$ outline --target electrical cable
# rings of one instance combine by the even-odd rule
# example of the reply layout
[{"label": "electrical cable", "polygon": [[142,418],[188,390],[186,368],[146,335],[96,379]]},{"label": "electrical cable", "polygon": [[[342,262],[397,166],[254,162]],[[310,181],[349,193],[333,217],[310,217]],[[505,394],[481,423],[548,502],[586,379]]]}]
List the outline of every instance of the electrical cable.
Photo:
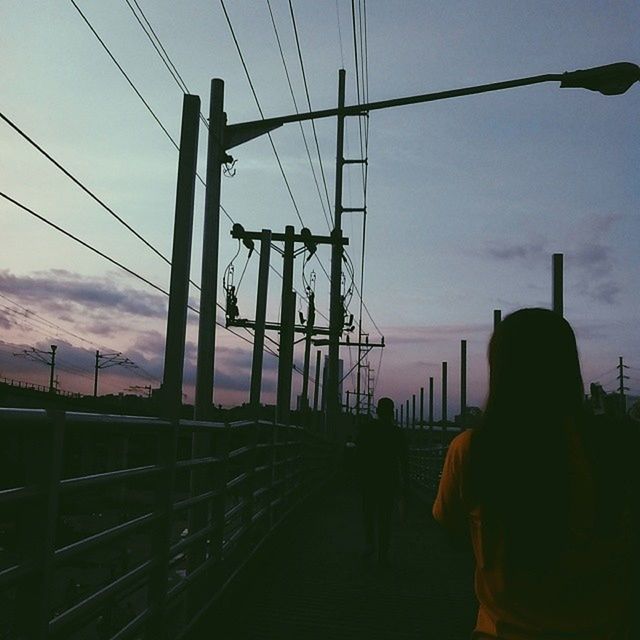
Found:
[{"label": "electrical cable", "polygon": [[[138,0],[132,0],[147,26],[142,22],[129,0],[125,0],[138,23],[149,40],[160,58],[174,80],[182,92],[186,94],[191,93],[181,75],[172,61],[160,39],[137,1]],[[200,119],[206,128],[209,129],[209,124],[205,116],[200,111]]]},{"label": "electrical cable", "polygon": [[[309,108],[309,112],[313,111],[310,98],[310,94],[303,59],[298,32],[297,25],[292,4],[292,0],[288,1],[295,38],[297,51],[301,69],[307,102]],[[331,212],[331,200],[329,195],[325,173],[319,146],[315,122],[312,118],[311,124],[316,147],[325,194],[330,212]]]},{"label": "electrical cable", "polygon": [[[251,91],[262,119],[264,119],[264,113],[259,100],[249,72],[245,60],[224,2],[224,0],[219,0],[234,43],[247,79]],[[271,134],[267,133],[269,140],[282,176],[297,216],[302,226],[306,226],[300,213],[299,208],[294,196],[288,179]],[[323,266],[323,271],[328,275],[326,270]]]},{"label": "electrical cable", "polygon": [[[4,193],[0,191],[0,196],[11,202],[18,207],[88,249],[146,284],[161,293],[168,297],[169,293],[143,276],[132,270],[121,263],[52,222]],[[248,343],[253,343],[240,334],[233,331],[220,322],[216,320],[216,324]],[[188,308],[199,315],[199,310],[188,304]],[[218,307],[223,308],[220,304],[216,303]]]},{"label": "electrical cable", "polygon": [[[302,122],[298,122],[315,184],[320,201],[323,214],[329,230],[331,231],[331,224],[329,220],[331,213],[331,207],[329,203],[329,216],[327,212],[316,174],[306,136]],[[281,43],[271,6],[270,0],[267,0],[267,4],[278,47],[280,54],[290,92],[297,115],[299,111],[292,84]]]}]

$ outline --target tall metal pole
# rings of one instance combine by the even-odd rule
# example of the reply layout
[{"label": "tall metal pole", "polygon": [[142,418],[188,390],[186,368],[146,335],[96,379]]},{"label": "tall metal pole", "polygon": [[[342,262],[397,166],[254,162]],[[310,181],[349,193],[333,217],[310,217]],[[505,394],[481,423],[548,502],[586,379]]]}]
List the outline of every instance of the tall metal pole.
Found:
[{"label": "tall metal pole", "polygon": [[413,429],[415,429],[416,423],[416,396],[414,393],[412,396],[412,423],[411,425]]},{"label": "tall metal pole", "polygon": [[328,389],[324,392],[327,398],[327,423],[331,433],[337,433],[337,422],[339,414],[339,375],[338,368],[340,335],[344,317],[343,303],[341,297],[341,283],[343,248],[341,243],[342,237],[341,221],[342,215],[342,199],[344,152],[344,125],[345,115],[342,110],[345,104],[345,81],[346,73],[344,69],[339,69],[336,158],[335,190],[333,242],[331,257],[330,310],[330,324],[327,385]]},{"label": "tall metal pole", "polygon": [[[192,242],[193,216],[197,159],[200,105],[200,97],[193,95],[184,95],[183,104],[177,182],[169,298],[162,389],[163,411],[173,416],[179,416],[182,401],[182,392],[189,284]],[[96,373],[93,396],[97,395],[98,352],[96,352]]]},{"label": "tall metal pole", "polygon": [[294,250],[294,237],[295,231],[293,226],[289,225],[285,228],[282,292],[281,297],[280,332],[277,401],[277,421],[287,425],[289,419],[291,392],[291,380],[293,361],[294,324],[295,320],[295,300],[293,290]]},{"label": "tall metal pole", "polygon": [[57,345],[51,345],[51,356],[50,371],[50,375],[49,392],[54,394],[54,383],[55,361]]},{"label": "tall metal pole", "polygon": [[260,405],[261,387],[264,349],[266,314],[271,244],[271,230],[263,229],[261,233],[260,246],[260,256],[258,285],[256,303],[256,311],[251,383],[250,396],[250,404],[254,409],[258,409]]},{"label": "tall metal pole", "polygon": [[499,309],[494,309],[493,312],[493,330],[495,331],[498,325],[501,321],[501,310]]},{"label": "tall metal pole", "polygon": [[226,121],[226,116],[223,111],[224,95],[224,82],[220,79],[212,79],[211,84],[205,203],[199,324],[198,341],[195,413],[197,419],[206,419],[211,410],[213,397],[216,321],[216,296],[218,281],[218,264],[221,170],[225,155],[223,139]]},{"label": "tall metal pole", "polygon": [[557,253],[552,256],[552,269],[553,273],[552,280],[552,284],[553,290],[552,294],[553,306],[553,311],[563,316],[563,254]]},{"label": "tall metal pole", "polygon": [[321,350],[317,350],[316,353],[315,382],[314,380],[314,392],[313,409],[314,413],[318,410],[319,396],[320,379],[321,373]]},{"label": "tall metal pole", "polygon": [[428,421],[430,426],[434,425],[433,424],[434,418],[434,377],[429,377],[429,414]]},{"label": "tall metal pole", "polygon": [[442,405],[442,411],[441,420],[444,426],[447,420],[447,362],[442,362],[442,399],[441,397]]},{"label": "tall metal pole", "polygon": [[93,398],[97,398],[98,383],[99,361],[100,354],[99,350],[96,350],[95,356],[94,379],[94,385]]},{"label": "tall metal pole", "polygon": [[402,403],[400,406],[400,427],[403,428],[404,428],[404,406]]},{"label": "tall metal pole", "polygon": [[420,429],[424,428],[424,387],[420,387]]},{"label": "tall metal pole", "polygon": [[409,406],[409,402],[408,398],[405,402],[406,423],[407,429],[410,425],[410,415]]},{"label": "tall metal pole", "polygon": [[460,412],[461,418],[463,421],[466,412],[467,402],[466,396],[467,392],[467,340],[462,339],[461,342],[461,354],[460,377]]},{"label": "tall metal pole", "polygon": [[[301,409],[305,410],[309,408],[308,390],[310,363],[311,349],[315,319],[315,296],[313,292],[309,292],[309,297],[307,315],[307,320],[305,336],[305,348],[303,370],[303,384],[301,396]],[[347,396],[347,408],[349,404]]]}]

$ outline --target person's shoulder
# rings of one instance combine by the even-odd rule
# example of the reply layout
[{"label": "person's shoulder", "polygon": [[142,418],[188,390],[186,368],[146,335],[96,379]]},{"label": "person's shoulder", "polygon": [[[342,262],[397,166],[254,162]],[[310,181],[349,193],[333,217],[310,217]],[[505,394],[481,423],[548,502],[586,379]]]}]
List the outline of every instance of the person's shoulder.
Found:
[{"label": "person's shoulder", "polygon": [[447,456],[463,462],[467,458],[471,446],[471,442],[473,434],[473,430],[467,429],[456,435],[450,442],[448,447]]},{"label": "person's shoulder", "polygon": [[470,446],[473,433],[473,429],[466,429],[461,432],[454,437],[451,441],[449,447],[461,451],[467,451]]}]

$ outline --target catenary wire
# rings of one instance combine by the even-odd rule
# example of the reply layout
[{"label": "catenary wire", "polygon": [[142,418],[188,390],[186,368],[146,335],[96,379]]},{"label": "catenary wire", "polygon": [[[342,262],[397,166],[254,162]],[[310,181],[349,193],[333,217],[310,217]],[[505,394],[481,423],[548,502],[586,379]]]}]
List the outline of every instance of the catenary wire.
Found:
[{"label": "catenary wire", "polygon": [[[270,0],[267,0],[267,4],[278,47],[289,89],[296,113],[299,113],[299,111],[288,68],[286,62],[280,38],[275,21],[271,6]],[[329,230],[331,230],[331,224],[329,220],[331,209],[329,204],[329,216],[327,211],[313,163],[308,143],[302,122],[298,122],[302,137],[316,187],[320,201],[323,214]]]}]

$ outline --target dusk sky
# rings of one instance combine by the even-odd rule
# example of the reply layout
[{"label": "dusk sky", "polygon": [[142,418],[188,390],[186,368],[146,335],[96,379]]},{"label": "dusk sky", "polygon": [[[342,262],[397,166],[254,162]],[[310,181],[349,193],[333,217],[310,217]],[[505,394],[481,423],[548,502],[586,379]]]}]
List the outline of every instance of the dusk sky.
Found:
[{"label": "dusk sky", "polygon": [[[623,96],[610,96],[547,84],[373,112],[369,118],[367,228],[363,328],[376,343],[383,333],[387,346],[369,356],[376,380],[375,394],[403,402],[434,376],[439,395],[441,361],[449,361],[450,418],[458,409],[460,339],[468,340],[468,404],[482,406],[486,392],[486,353],[494,308],[505,314],[523,306],[551,307],[551,254],[565,254],[565,314],[576,330],[586,385],[597,380],[614,390],[618,357],[624,356],[631,393],[640,395],[639,293],[640,239],[640,87],[636,84]],[[2,112],[167,257],[171,252],[178,152],[122,75],[70,0],[3,2],[0,8]],[[534,2],[439,2],[367,0],[366,5],[368,99],[372,101],[626,61],[640,63],[640,5],[634,1],[538,0]],[[162,375],[167,298],[0,197],[2,256],[0,263],[0,375],[47,385],[47,367],[11,355],[24,349],[58,344],[59,387],[68,391],[92,392],[94,350],[121,352],[142,368],[129,372],[116,367],[102,371],[101,393],[158,383]],[[4,122],[0,121],[0,191],[168,290],[169,267]],[[229,124],[260,117],[220,2],[137,0],[189,90],[202,98],[202,113],[208,113],[210,79],[223,78]],[[225,4],[265,117],[295,113],[270,13],[271,8],[300,112],[308,110],[288,0],[227,0]],[[134,16],[134,0],[75,1],[172,137],[179,141],[182,94]],[[347,71],[347,105],[357,102],[351,6],[349,0],[292,0],[312,109],[336,107],[338,68]],[[302,227],[266,136],[233,149],[236,176],[222,178],[222,203],[231,218],[252,230]],[[272,134],[302,220],[316,234],[327,234],[327,199],[321,179],[319,196],[298,124],[288,124]],[[248,400],[252,345],[218,328],[214,402],[228,406]],[[317,120],[316,128],[330,203],[334,202],[335,119]],[[251,257],[239,289],[240,315],[253,319],[258,256]],[[197,183],[191,278],[200,283],[204,187]],[[360,286],[362,215],[345,213],[343,226]],[[218,301],[223,304],[222,273],[237,250],[228,217],[221,217]],[[192,401],[198,316],[189,314],[185,383],[187,399]],[[362,206],[362,172],[355,164],[345,168],[344,206]],[[306,278],[315,270],[317,309],[328,317],[328,281],[317,259],[305,266]],[[275,398],[276,359],[266,354],[263,402]],[[357,158],[360,151],[358,119],[349,118],[345,157]],[[281,280],[271,273],[268,319],[278,321]],[[206,129],[201,125],[198,170],[204,178],[206,163]],[[315,172],[321,175],[310,123],[304,125]],[[295,289],[303,293],[302,256],[296,260]],[[247,258],[243,249],[235,262],[237,283]],[[355,362],[355,350],[342,349],[346,370]],[[320,248],[319,259],[329,271],[329,250]],[[302,368],[303,345],[296,346],[295,361]],[[350,310],[358,318],[359,300],[355,293]],[[302,377],[294,373],[294,394],[299,392]],[[198,291],[191,289],[192,304],[199,306]],[[273,264],[281,270],[281,259],[272,253]]]}]

